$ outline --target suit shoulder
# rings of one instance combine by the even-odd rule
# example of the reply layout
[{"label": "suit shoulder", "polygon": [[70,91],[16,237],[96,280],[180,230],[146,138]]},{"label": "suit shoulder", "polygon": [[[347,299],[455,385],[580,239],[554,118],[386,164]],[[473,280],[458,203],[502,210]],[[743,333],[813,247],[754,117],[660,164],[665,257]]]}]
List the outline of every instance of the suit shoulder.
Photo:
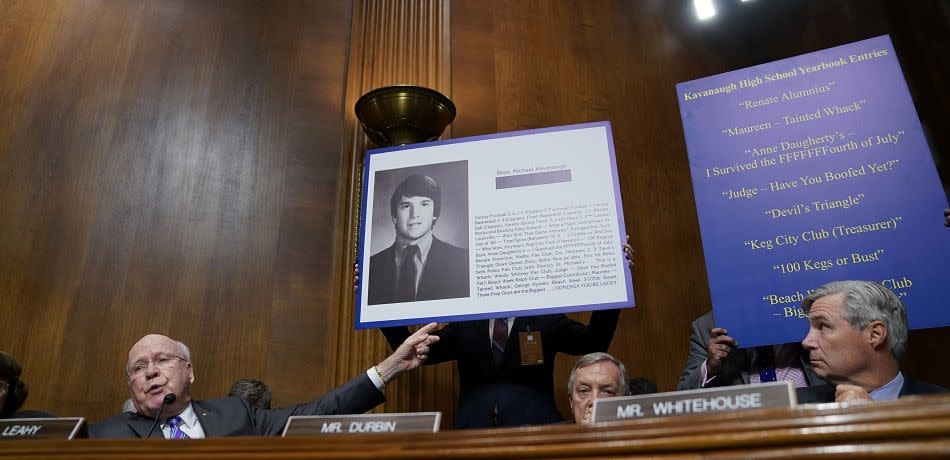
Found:
[{"label": "suit shoulder", "polygon": [[[529,316],[523,318],[523,324],[529,326],[533,329],[540,330],[553,328],[560,329],[564,327],[569,327],[570,325],[575,323],[580,324],[563,313],[558,313],[554,314],[550,314]],[[515,324],[518,324],[517,319]]]},{"label": "suit shoulder", "polygon": [[133,413],[125,412],[88,425],[88,434],[90,438],[106,438],[129,437],[135,437],[128,427],[128,423],[134,421],[145,418]]},{"label": "suit shoulder", "polygon": [[454,245],[439,239],[433,236],[433,240],[432,247],[444,252],[449,253],[460,255],[464,254],[466,257],[468,254],[468,250]]},{"label": "suit shoulder", "polygon": [[905,389],[903,387],[901,393],[909,395],[918,394],[931,394],[948,393],[947,389],[941,386],[917,380],[911,377],[905,376]]},{"label": "suit shoulder", "polygon": [[94,423],[94,425],[100,425],[105,426],[119,424],[123,424],[145,417],[142,417],[137,414],[130,412],[125,412],[107,418],[98,422]]},{"label": "suit shoulder", "polygon": [[238,410],[249,411],[250,405],[242,398],[234,396],[207,400],[193,400],[192,404],[195,411],[205,410],[206,411]]},{"label": "suit shoulder", "polygon": [[374,254],[370,257],[371,262],[373,262],[391,257],[392,257],[395,250],[395,245],[390,245],[390,246]]},{"label": "suit shoulder", "polygon": [[693,322],[694,327],[709,329],[715,326],[715,322],[713,312],[709,311],[696,319]]},{"label": "suit shoulder", "polygon": [[797,387],[796,392],[797,399],[799,404],[820,403],[834,402],[835,398],[835,386],[828,384],[823,384],[806,387],[798,388]]}]

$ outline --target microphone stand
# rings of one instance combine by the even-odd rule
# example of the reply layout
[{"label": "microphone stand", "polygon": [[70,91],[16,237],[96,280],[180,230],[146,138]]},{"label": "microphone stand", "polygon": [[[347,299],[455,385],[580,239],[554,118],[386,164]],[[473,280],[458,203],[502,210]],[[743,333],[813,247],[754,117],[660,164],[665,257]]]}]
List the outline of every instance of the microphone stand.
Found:
[{"label": "microphone stand", "polygon": [[147,440],[151,435],[157,426],[164,409],[166,406],[175,402],[176,398],[175,394],[171,393],[165,395],[157,415],[146,437]]}]

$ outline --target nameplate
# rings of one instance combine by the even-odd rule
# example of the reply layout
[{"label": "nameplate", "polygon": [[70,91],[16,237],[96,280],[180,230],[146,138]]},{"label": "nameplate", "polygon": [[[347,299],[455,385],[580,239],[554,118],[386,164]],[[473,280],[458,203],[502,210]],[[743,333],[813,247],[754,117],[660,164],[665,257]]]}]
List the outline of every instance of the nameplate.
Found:
[{"label": "nameplate", "polygon": [[356,415],[310,416],[290,416],[284,430],[283,436],[308,436],[330,434],[396,433],[413,432],[438,432],[441,418],[441,412],[421,412],[413,413],[370,414]]},{"label": "nameplate", "polygon": [[84,417],[64,417],[62,418],[36,418],[6,419],[0,420],[0,440],[13,439],[73,439],[84,425]]},{"label": "nameplate", "polygon": [[795,391],[791,383],[786,381],[781,381],[761,384],[743,385],[673,392],[636,396],[627,396],[596,400],[593,407],[592,422],[600,422],[640,419],[682,415],[740,411],[766,408],[791,407],[797,404]]}]

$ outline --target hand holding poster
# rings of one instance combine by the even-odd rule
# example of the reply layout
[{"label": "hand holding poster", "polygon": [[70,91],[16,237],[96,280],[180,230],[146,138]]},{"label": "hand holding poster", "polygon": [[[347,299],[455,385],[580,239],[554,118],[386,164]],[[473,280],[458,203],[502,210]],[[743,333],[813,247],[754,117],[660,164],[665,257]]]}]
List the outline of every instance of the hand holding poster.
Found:
[{"label": "hand holding poster", "polygon": [[362,277],[358,286],[356,328],[361,328],[625,307],[634,305],[631,275],[621,250],[625,233],[615,160],[609,123],[602,122],[378,149],[367,151],[359,252]]},{"label": "hand holding poster", "polygon": [[830,281],[852,279],[877,281],[898,293],[906,305],[911,329],[950,325],[950,312],[942,304],[950,294],[945,259],[950,250],[950,236],[942,224],[942,212],[947,203],[890,38],[881,37],[679,84],[677,88],[705,254],[716,325],[727,328],[743,347],[800,341],[808,327],[799,303],[810,290]]}]

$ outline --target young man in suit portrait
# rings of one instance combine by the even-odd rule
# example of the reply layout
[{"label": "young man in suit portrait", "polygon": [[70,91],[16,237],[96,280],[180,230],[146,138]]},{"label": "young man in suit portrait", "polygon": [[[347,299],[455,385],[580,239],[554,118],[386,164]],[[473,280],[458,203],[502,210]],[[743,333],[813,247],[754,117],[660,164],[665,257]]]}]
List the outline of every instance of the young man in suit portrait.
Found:
[{"label": "young man in suit portrait", "polygon": [[429,176],[415,174],[407,177],[397,186],[390,199],[390,212],[396,235],[394,244],[371,257],[368,278],[369,290],[368,305],[465,297],[469,296],[469,258],[468,251],[436,238],[432,232],[441,213],[442,203],[442,194],[438,183]]}]

